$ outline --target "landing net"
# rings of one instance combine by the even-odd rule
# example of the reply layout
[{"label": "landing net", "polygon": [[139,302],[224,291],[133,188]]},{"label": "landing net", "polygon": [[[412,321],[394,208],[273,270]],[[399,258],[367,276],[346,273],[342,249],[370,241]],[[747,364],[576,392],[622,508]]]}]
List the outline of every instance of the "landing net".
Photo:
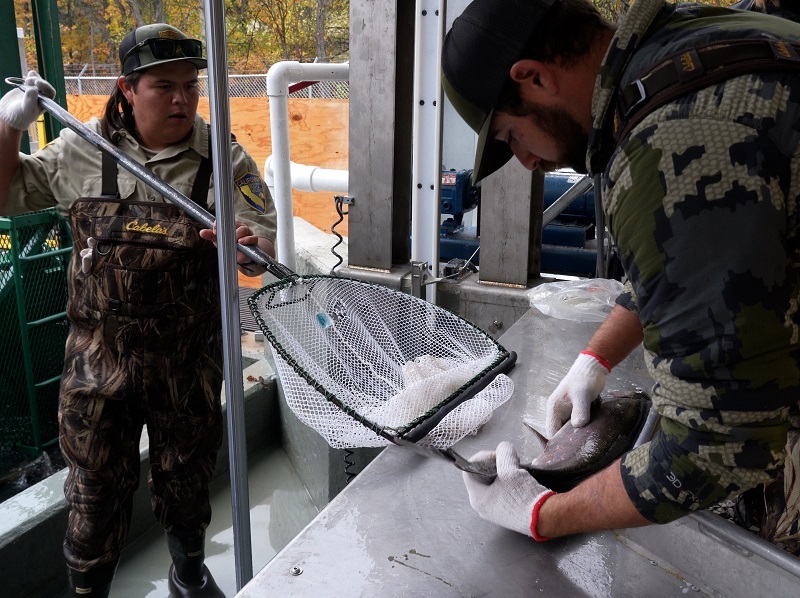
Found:
[{"label": "landing net", "polygon": [[401,437],[439,448],[446,448],[477,429],[490,418],[492,411],[510,397],[514,384],[504,374],[496,374],[510,358],[509,352],[476,326],[442,308],[405,293],[360,281],[324,276],[284,279],[260,289],[247,301],[273,352],[277,371],[288,405],[301,421],[319,432],[333,448],[376,447],[387,445],[392,437]]}]

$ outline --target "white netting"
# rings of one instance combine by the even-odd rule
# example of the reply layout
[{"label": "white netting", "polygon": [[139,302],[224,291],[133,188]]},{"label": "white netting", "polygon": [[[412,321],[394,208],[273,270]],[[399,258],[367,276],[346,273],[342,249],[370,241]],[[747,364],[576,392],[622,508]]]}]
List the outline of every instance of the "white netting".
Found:
[{"label": "white netting", "polygon": [[[283,281],[260,290],[248,302],[272,347],[278,374],[288,404],[299,419],[320,433],[333,448],[385,446],[389,441],[356,419],[363,419],[401,436],[433,415],[452,407],[461,393],[504,359],[508,353],[480,329],[440,307],[386,287],[332,277],[312,277],[293,282]],[[500,375],[486,388],[450,412],[422,442],[445,449],[489,419],[492,410],[509,398],[513,387],[509,378]],[[343,404],[337,407],[331,398]]]}]

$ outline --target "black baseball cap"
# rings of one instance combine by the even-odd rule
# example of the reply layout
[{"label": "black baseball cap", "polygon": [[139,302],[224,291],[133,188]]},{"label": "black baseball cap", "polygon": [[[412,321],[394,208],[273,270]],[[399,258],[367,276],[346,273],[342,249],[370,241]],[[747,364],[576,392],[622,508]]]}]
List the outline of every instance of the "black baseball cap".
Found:
[{"label": "black baseball cap", "polygon": [[119,55],[123,76],[160,64],[182,61],[190,61],[199,69],[207,68],[207,61],[202,55],[202,43],[198,40],[189,38],[182,32],[176,28],[163,23],[156,23],[139,27],[125,37],[119,47]]},{"label": "black baseball cap", "polygon": [[473,0],[454,21],[444,40],[441,63],[443,88],[448,98],[460,116],[479,135],[473,171],[473,181],[477,182],[499,169],[514,155],[507,143],[489,138],[489,130],[496,105],[511,68],[521,55],[524,48],[535,32],[543,17],[558,0]]}]

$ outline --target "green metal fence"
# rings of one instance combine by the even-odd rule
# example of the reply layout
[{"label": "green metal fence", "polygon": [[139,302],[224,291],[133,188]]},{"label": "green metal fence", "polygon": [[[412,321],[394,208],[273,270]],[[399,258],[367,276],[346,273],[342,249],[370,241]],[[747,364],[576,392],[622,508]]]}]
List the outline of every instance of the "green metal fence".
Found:
[{"label": "green metal fence", "polygon": [[63,364],[65,343],[69,327],[65,312],[67,297],[66,274],[72,248],[72,237],[69,224],[53,209],[0,219],[0,364],[0,470],[4,470],[27,456],[36,456],[58,440],[57,410],[59,385]]}]

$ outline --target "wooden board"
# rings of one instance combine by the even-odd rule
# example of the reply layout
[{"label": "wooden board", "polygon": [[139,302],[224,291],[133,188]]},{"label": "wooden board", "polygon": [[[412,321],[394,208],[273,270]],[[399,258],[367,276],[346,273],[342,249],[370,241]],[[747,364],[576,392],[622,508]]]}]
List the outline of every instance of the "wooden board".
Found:
[{"label": "wooden board", "polygon": [[[289,98],[289,127],[291,160],[298,163],[333,169],[348,169],[348,150],[349,104],[348,100],[328,99],[301,99]],[[269,114],[269,104],[267,98],[249,98],[231,97],[230,102],[231,129],[239,142],[254,158],[262,174],[265,160],[272,153]],[[332,192],[310,193],[293,190],[293,212],[320,229],[329,232],[332,225],[338,220]],[[88,95],[67,95],[68,110],[82,122],[94,116],[102,116],[108,98],[104,96]],[[209,103],[207,98],[201,98],[198,111],[204,118],[209,119]],[[347,218],[335,228],[344,236],[348,234]]]}]

